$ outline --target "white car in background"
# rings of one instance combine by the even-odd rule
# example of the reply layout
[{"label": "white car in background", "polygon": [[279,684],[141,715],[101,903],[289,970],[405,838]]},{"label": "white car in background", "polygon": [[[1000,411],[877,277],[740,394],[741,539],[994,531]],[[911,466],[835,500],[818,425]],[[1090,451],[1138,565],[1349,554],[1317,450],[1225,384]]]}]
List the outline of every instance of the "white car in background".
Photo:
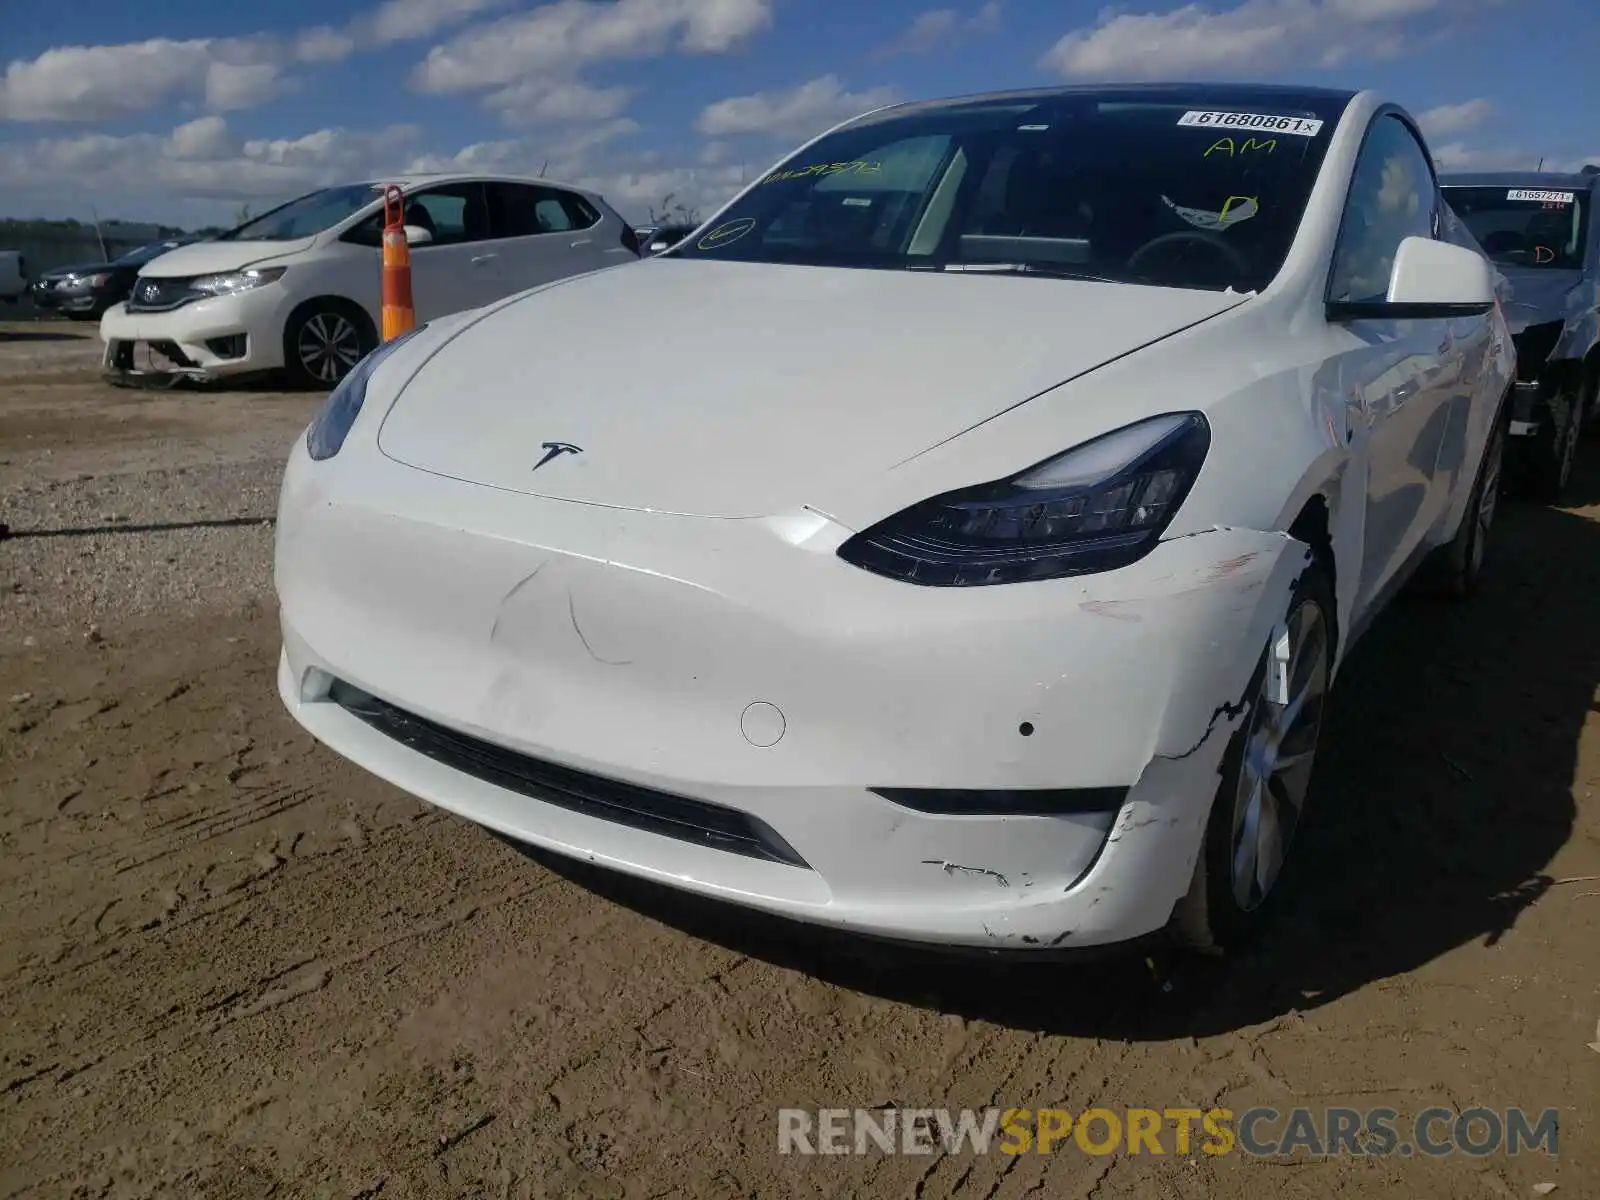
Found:
[{"label": "white car in background", "polygon": [[[334,392],[287,464],[275,537],[283,639],[277,686],[290,713],[337,752],[417,796],[529,844],[788,917],[894,938],[1028,952],[1109,943],[1167,931],[1200,948],[1236,945],[1269,910],[1306,799],[1329,688],[1352,646],[1399,588],[1418,573],[1444,597],[1472,591],[1496,510],[1514,356],[1486,258],[1451,236],[1430,155],[1413,119],[1368,92],[1177,84],[1028,91],[895,106],[850,121],[803,147],[680,243],[627,269],[570,280],[483,311],[436,321],[374,354]],[[617,354],[615,329],[642,330]]]},{"label": "white car in background", "polygon": [[302,386],[332,387],[378,344],[381,325],[381,241],[384,191],[390,183],[402,188],[416,319],[421,322],[485,305],[541,284],[639,258],[635,233],[597,193],[543,179],[453,174],[354,183],[312,191],[211,240],[167,253],[144,266],[127,301],[108,310],[100,321],[106,368],[114,378],[137,374],[155,359],[138,353],[141,346],[164,359],[152,370],[210,379],[284,369]]}]

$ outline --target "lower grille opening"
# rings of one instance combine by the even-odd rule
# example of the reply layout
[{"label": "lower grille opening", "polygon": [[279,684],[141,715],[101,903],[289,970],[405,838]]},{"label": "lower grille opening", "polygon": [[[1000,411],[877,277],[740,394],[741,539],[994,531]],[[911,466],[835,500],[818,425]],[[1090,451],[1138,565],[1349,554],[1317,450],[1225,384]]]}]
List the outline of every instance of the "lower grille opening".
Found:
[{"label": "lower grille opening", "polygon": [[150,349],[180,368],[191,368],[196,365],[182,350],[175,342],[167,340],[149,342]]},{"label": "lower grille opening", "polygon": [[454,769],[515,792],[578,813],[740,855],[807,869],[808,865],[772,828],[753,816],[715,804],[610,779],[531,757],[447,728],[384,702],[342,681],[334,681],[328,698],[361,721],[417,752]]},{"label": "lower grille opening", "polygon": [[242,333],[222,337],[207,339],[206,345],[219,359],[234,360],[244,357],[246,350],[246,335]]}]

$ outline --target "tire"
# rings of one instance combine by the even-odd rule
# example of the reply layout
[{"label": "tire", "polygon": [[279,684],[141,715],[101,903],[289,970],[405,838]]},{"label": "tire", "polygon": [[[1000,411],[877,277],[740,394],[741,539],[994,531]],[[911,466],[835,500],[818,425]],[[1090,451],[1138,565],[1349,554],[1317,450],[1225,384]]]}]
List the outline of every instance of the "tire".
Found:
[{"label": "tire", "polygon": [[376,336],[367,317],[355,305],[332,298],[309,301],[294,311],[286,324],[284,336],[285,369],[292,382],[300,388],[328,390],[336,386],[352,368],[376,346]]},{"label": "tire", "polygon": [[[1210,812],[1190,889],[1174,910],[1169,932],[1181,947],[1215,955],[1243,947],[1265,926],[1281,889],[1289,853],[1303,816],[1314,769],[1337,634],[1335,599],[1326,569],[1315,561],[1307,567],[1291,593],[1286,610],[1261,655],[1245,695],[1246,708],[1224,754],[1219,787]],[[1278,725],[1292,708],[1287,728]]]},{"label": "tire", "polygon": [[1568,384],[1558,394],[1565,404],[1547,404],[1540,415],[1539,432],[1532,440],[1523,481],[1529,497],[1543,504],[1559,504],[1566,493],[1582,434],[1587,397],[1581,394],[1581,386]]},{"label": "tire", "polygon": [[1507,422],[1503,409],[1491,429],[1466,512],[1452,541],[1436,549],[1423,563],[1417,575],[1421,590],[1437,600],[1462,601],[1476,592],[1481,574],[1489,534],[1499,509],[1507,438]]},{"label": "tire", "polygon": [[1590,441],[1600,440],[1600,362],[1587,367],[1584,374],[1586,404],[1583,429],[1583,436]]}]

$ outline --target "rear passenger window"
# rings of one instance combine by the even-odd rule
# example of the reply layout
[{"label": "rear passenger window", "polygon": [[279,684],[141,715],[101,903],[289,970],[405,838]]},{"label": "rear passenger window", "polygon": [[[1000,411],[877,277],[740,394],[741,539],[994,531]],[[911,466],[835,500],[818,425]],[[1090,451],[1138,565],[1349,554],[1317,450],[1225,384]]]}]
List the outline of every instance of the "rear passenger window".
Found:
[{"label": "rear passenger window", "polygon": [[496,238],[510,238],[568,232],[589,227],[599,220],[599,214],[580,197],[560,189],[531,185],[499,182],[487,184],[491,223]]}]

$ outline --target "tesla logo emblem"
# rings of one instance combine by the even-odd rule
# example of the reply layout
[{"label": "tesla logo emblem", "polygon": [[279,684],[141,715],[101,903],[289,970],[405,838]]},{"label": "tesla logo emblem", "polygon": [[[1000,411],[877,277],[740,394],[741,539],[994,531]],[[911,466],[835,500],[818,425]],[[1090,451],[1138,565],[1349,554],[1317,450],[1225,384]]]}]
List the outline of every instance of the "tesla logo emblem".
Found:
[{"label": "tesla logo emblem", "polygon": [[531,470],[537,470],[554,459],[564,454],[577,454],[582,452],[582,448],[570,443],[560,442],[546,442],[540,447],[546,451],[544,456]]}]

